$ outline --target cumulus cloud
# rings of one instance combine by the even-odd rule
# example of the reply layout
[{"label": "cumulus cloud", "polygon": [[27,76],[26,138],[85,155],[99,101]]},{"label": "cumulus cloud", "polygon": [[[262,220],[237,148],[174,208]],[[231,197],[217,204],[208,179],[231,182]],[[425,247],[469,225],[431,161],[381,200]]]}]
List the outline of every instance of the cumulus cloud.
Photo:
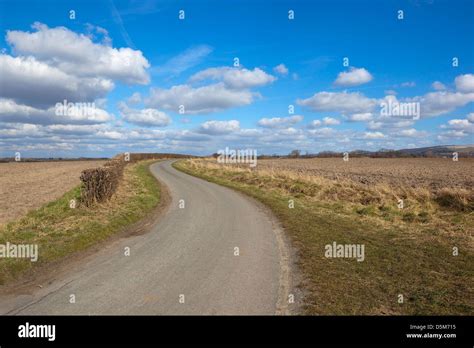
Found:
[{"label": "cumulus cloud", "polygon": [[323,125],[325,126],[338,125],[340,124],[340,121],[334,118],[329,117],[325,117],[321,120],[314,120],[310,123],[308,127],[311,128],[315,128],[319,127]]},{"label": "cumulus cloud", "polygon": [[100,138],[104,138],[114,140],[121,140],[126,138],[126,135],[118,131],[111,130],[108,130],[104,131],[98,131],[96,134],[96,136]]},{"label": "cumulus cloud", "polygon": [[362,122],[371,120],[373,116],[373,114],[369,112],[365,113],[358,113],[350,115],[346,118],[350,121],[355,122],[363,121]]},{"label": "cumulus cloud", "polygon": [[294,116],[284,117],[263,118],[258,121],[258,125],[262,127],[269,128],[284,128],[302,121],[303,120],[303,116],[299,115],[292,115]]},{"label": "cumulus cloud", "polygon": [[51,107],[47,109],[40,109],[22,104],[18,104],[12,100],[0,98],[0,121],[5,122],[11,122],[35,124],[41,124],[45,125],[50,124],[89,124],[104,123],[113,120],[113,116],[103,109],[91,106],[85,106],[81,109],[77,108],[73,108],[67,112],[61,114],[57,114],[56,107]]},{"label": "cumulus cloud", "polygon": [[443,141],[454,138],[462,138],[468,136],[468,133],[462,130],[450,130],[443,132],[437,136],[438,140]]},{"label": "cumulus cloud", "polygon": [[106,95],[114,86],[111,80],[93,77],[83,78],[79,78],[73,75],[70,75],[55,67],[50,66],[43,62],[38,61],[33,57],[12,57],[8,55],[0,55],[0,70],[2,74],[0,85],[0,97],[6,98],[10,98],[18,102],[33,106],[47,107],[58,102],[62,102],[65,99],[71,102],[81,101],[82,102],[89,102]]},{"label": "cumulus cloud", "polygon": [[408,98],[407,101],[412,101],[420,103],[421,113],[421,117],[429,117],[438,116],[452,111],[469,103],[474,101],[474,93],[465,93],[445,91],[439,91],[437,92],[431,92],[426,94],[422,96],[412,98]]},{"label": "cumulus cloud", "polygon": [[343,92],[323,92],[315,93],[312,97],[305,99],[297,99],[297,104],[308,108],[314,111],[333,111],[350,114],[371,112],[377,104],[377,100],[369,98],[358,92],[349,93],[345,91]]},{"label": "cumulus cloud", "polygon": [[289,71],[287,67],[283,64],[280,64],[274,67],[274,71],[277,73],[285,76],[288,75]]},{"label": "cumulus cloud", "polygon": [[461,75],[456,77],[455,80],[456,89],[461,92],[467,93],[472,92],[474,92],[474,74],[464,74],[466,75]]},{"label": "cumulus cloud", "polygon": [[201,114],[215,112],[227,109],[227,108],[247,105],[252,103],[255,95],[251,92],[247,90],[228,89],[223,83],[218,83],[210,85],[196,88],[189,85],[180,85],[174,86],[169,89],[152,88],[149,96],[145,101],[145,105],[151,107],[179,112],[181,104],[184,108],[184,114]]},{"label": "cumulus cloud", "polygon": [[127,100],[128,103],[133,105],[138,104],[142,101],[142,98],[140,93],[136,92],[132,94]]},{"label": "cumulus cloud", "polygon": [[333,129],[328,127],[324,127],[324,128],[313,129],[309,130],[309,134],[314,137],[319,138],[324,138],[333,137],[336,131]]},{"label": "cumulus cloud", "polygon": [[143,55],[141,51],[128,48],[114,48],[110,46],[93,42],[88,36],[76,33],[64,27],[50,28],[44,24],[36,22],[32,27],[35,32],[13,31],[7,31],[6,39],[17,54],[34,56],[38,60],[45,62],[49,65],[55,67],[68,74],[83,77],[100,77],[132,84],[149,84],[149,77],[146,70],[151,65]]},{"label": "cumulus cloud", "polygon": [[[74,125],[97,124],[111,121],[115,118],[105,110],[106,96],[114,87],[116,81],[131,84],[145,84],[150,81],[146,70],[150,65],[141,52],[127,48],[113,48],[107,31],[101,27],[88,26],[89,34],[78,34],[64,27],[50,28],[42,23],[34,23],[32,32],[11,30],[7,31],[6,39],[16,56],[0,53],[0,69],[2,76],[0,83],[0,121],[49,125]],[[58,113],[56,106],[59,102],[69,105],[74,102],[74,108],[68,108],[66,113]],[[101,43],[93,42],[92,30],[104,37]],[[117,137],[117,134],[104,132],[105,137]]]},{"label": "cumulus cloud", "polygon": [[218,121],[212,120],[214,121],[208,121],[203,123],[200,127],[198,131],[201,133],[211,135],[217,135],[228,134],[233,132],[237,132],[240,128],[240,124],[238,120],[222,121]]},{"label": "cumulus cloud", "polygon": [[427,135],[427,132],[425,131],[419,131],[413,128],[409,128],[411,129],[406,129],[399,131],[399,132],[395,134],[402,137],[423,137]]},{"label": "cumulus cloud", "polygon": [[246,89],[266,85],[276,80],[277,79],[273,76],[256,67],[252,70],[228,67],[218,67],[216,68],[209,68],[195,74],[190,78],[189,82],[196,82],[209,79],[223,82],[227,88],[236,89]]},{"label": "cumulus cloud", "polygon": [[104,131],[105,129],[104,124],[96,125],[69,125],[71,124],[64,125],[58,124],[54,124],[45,127],[46,132],[51,133],[63,135],[74,135],[81,136],[94,134],[100,131]]},{"label": "cumulus cloud", "polygon": [[384,123],[379,121],[369,121],[367,125],[367,128],[371,130],[375,130],[380,129],[384,126]]},{"label": "cumulus cloud", "polygon": [[122,102],[118,105],[123,119],[128,122],[134,124],[142,126],[148,126],[163,127],[168,125],[171,123],[171,119],[166,113],[153,108],[139,109],[134,109],[129,107],[124,103]]},{"label": "cumulus cloud", "polygon": [[470,114],[471,115],[468,115],[466,119],[453,119],[449,120],[446,124],[440,126],[440,128],[444,129],[460,131],[471,134],[474,133],[474,119],[474,115]]},{"label": "cumulus cloud", "polygon": [[385,135],[383,133],[379,132],[365,132],[362,138],[365,139],[381,139],[385,138]]},{"label": "cumulus cloud", "polygon": [[373,78],[371,74],[364,68],[357,68],[351,67],[348,71],[339,73],[337,78],[334,82],[334,85],[347,87],[361,85],[370,82]]},{"label": "cumulus cloud", "polygon": [[432,83],[432,88],[438,91],[445,90],[446,88],[446,86],[442,83],[440,81],[436,81]]}]

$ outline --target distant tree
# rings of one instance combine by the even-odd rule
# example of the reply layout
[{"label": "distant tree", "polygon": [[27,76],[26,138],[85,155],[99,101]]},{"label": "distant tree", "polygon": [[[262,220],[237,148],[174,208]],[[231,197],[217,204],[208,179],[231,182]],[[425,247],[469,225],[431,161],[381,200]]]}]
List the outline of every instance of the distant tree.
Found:
[{"label": "distant tree", "polygon": [[289,155],[289,157],[294,158],[296,158],[300,157],[301,153],[301,151],[299,150],[292,150]]}]

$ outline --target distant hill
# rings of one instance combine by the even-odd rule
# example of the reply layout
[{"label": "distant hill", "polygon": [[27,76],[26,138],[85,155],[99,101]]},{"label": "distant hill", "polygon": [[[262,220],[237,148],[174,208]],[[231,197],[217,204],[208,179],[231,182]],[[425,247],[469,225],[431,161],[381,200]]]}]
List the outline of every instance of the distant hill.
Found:
[{"label": "distant hill", "polygon": [[398,150],[397,152],[404,154],[419,156],[432,157],[452,157],[453,152],[457,152],[461,155],[470,157],[474,157],[474,145],[447,145],[443,146],[438,146],[418,148],[406,149]]},{"label": "distant hill", "polygon": [[[377,151],[356,150],[348,152],[350,157],[362,157],[385,158],[395,158],[418,157],[446,157],[451,158],[454,152],[457,152],[459,157],[474,157],[474,145],[443,145],[439,146],[395,150],[383,148]],[[292,155],[282,156],[277,155],[269,156],[262,155],[258,158],[293,158],[297,157],[302,158],[311,158],[318,157],[322,158],[327,157],[339,157],[343,156],[343,152],[322,151],[314,154],[307,154],[296,156]]]}]

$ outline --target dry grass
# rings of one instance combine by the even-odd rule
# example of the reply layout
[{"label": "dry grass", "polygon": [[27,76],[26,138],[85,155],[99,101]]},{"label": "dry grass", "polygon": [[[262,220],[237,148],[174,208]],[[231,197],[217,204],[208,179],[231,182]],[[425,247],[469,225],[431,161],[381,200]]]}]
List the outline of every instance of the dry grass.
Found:
[{"label": "dry grass", "polygon": [[[373,213],[377,213],[381,216],[388,217],[388,211],[392,212],[392,218],[399,217],[409,219],[411,214],[420,215],[426,218],[430,216],[436,217],[443,208],[464,212],[474,211],[474,186],[466,186],[467,178],[460,183],[445,180],[447,187],[438,187],[444,178],[437,180],[436,189],[427,178],[409,176],[405,173],[395,178],[395,173],[403,171],[403,163],[397,159],[371,159],[371,167],[367,166],[367,172],[364,179],[360,171],[361,165],[358,160],[368,160],[364,158],[351,159],[351,164],[359,168],[355,181],[351,175],[343,175],[338,172],[323,175],[313,174],[311,170],[301,170],[301,161],[307,160],[293,160],[295,164],[295,170],[291,169],[291,160],[284,159],[283,165],[278,164],[278,160],[267,160],[259,161],[257,168],[252,168],[242,165],[224,165],[217,163],[215,159],[192,159],[187,162],[189,167],[198,169],[202,168],[231,171],[233,180],[238,181],[244,178],[260,188],[276,188],[284,192],[316,201],[341,202],[346,206],[362,211],[368,207],[374,207]],[[388,180],[376,174],[377,180],[372,179],[375,165],[374,161],[381,161],[380,165],[393,170]],[[339,159],[323,159],[333,161],[332,168],[341,167],[343,172],[347,172],[348,164]],[[403,181],[404,177],[409,177],[411,182],[424,182],[424,185],[413,186]],[[432,159],[428,159],[431,166],[437,163]],[[403,209],[399,208],[400,200],[403,200]],[[418,159],[426,166],[425,159]],[[396,166],[401,166],[396,171],[392,168]],[[438,171],[434,166],[430,172]],[[413,170],[413,162],[408,170]],[[387,160],[396,162],[390,165]],[[439,159],[442,163],[446,164],[443,159]],[[425,172],[425,168],[418,175]],[[468,165],[474,165],[473,161]]]}]

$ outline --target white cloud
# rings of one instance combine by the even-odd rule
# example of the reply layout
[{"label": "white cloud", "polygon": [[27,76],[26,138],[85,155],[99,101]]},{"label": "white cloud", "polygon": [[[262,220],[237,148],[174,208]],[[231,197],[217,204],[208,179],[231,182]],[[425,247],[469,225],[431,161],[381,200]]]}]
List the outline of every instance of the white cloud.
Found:
[{"label": "white cloud", "polygon": [[127,100],[128,103],[133,105],[136,104],[140,103],[142,100],[141,94],[137,92],[136,92],[132,94]]},{"label": "white cloud", "polygon": [[334,118],[329,117],[325,117],[321,120],[314,120],[309,124],[309,128],[315,128],[319,127],[323,125],[327,126],[334,125],[339,125],[340,123],[340,121]]},{"label": "white cloud", "polygon": [[204,134],[215,135],[229,134],[230,133],[239,131],[240,127],[240,123],[236,120],[224,121],[217,121],[208,121],[202,124],[199,129],[199,132]]},{"label": "white cloud", "polygon": [[7,127],[2,126],[2,129],[0,129],[0,133],[1,139],[6,140],[4,139],[10,138],[33,137],[38,137],[45,136],[41,130],[40,126],[36,125],[28,124],[12,124]]},{"label": "white cloud", "polygon": [[47,109],[39,109],[27,105],[15,103],[13,100],[0,98],[0,121],[5,122],[10,122],[36,124],[89,124],[104,123],[113,120],[113,116],[106,111],[100,108],[87,106],[80,110],[77,108],[58,116],[55,107],[51,107]]},{"label": "white cloud", "polygon": [[215,68],[209,68],[195,74],[190,78],[189,82],[196,82],[209,79],[213,80],[222,81],[226,87],[233,89],[246,89],[269,84],[277,79],[273,76],[268,74],[259,68],[255,68],[252,70],[227,67],[219,67]]},{"label": "white cloud", "polygon": [[468,133],[474,133],[474,123],[467,118],[465,119],[452,119],[448,121],[446,125],[441,125],[440,128],[444,129],[457,130],[464,131]]},{"label": "white cloud", "polygon": [[353,122],[357,122],[362,121],[362,122],[371,120],[373,116],[373,114],[369,112],[365,113],[359,113],[353,114],[347,117],[348,120]]},{"label": "white cloud", "polygon": [[188,85],[180,85],[174,86],[169,89],[152,88],[149,97],[145,100],[145,104],[151,107],[179,112],[180,105],[184,105],[184,114],[199,114],[215,112],[227,109],[233,107],[248,105],[252,103],[254,96],[249,90],[241,90],[229,89],[222,83],[218,83],[210,85],[196,88]]},{"label": "white cloud", "polygon": [[274,71],[282,75],[287,75],[289,72],[288,68],[283,64],[280,64],[275,67],[274,66]]},{"label": "white cloud", "polygon": [[125,139],[126,137],[126,135],[121,133],[117,131],[100,131],[95,135],[100,138],[104,138],[114,140],[118,140]]},{"label": "white cloud", "polygon": [[312,129],[308,131],[311,136],[318,138],[326,138],[334,136],[335,132],[335,130],[331,128],[327,127],[323,127],[325,128],[313,129]]},{"label": "white cloud", "polygon": [[81,136],[94,134],[99,131],[104,129],[105,124],[95,125],[65,125],[56,124],[50,125],[45,127],[46,131],[51,133],[55,133],[63,135],[77,135]]},{"label": "white cloud", "polygon": [[385,135],[383,133],[379,132],[365,132],[363,136],[363,139],[381,139],[385,138]]},{"label": "white cloud", "polygon": [[474,101],[474,93],[466,93],[443,91],[436,92],[432,92],[428,93],[423,96],[407,99],[407,101],[420,102],[421,114],[422,117],[431,117],[441,115],[452,111],[469,103]]},{"label": "white cloud", "polygon": [[258,125],[262,127],[271,128],[283,128],[297,123],[303,120],[303,116],[299,115],[292,115],[294,116],[285,117],[263,118],[258,121]]},{"label": "white cloud", "polygon": [[469,113],[467,117],[467,118],[470,122],[474,123],[474,113]]},{"label": "white cloud", "polygon": [[432,88],[438,91],[445,90],[446,90],[446,86],[444,84],[439,81],[436,81],[432,83]]},{"label": "white cloud", "polygon": [[2,73],[2,81],[0,85],[0,97],[9,98],[21,103],[33,106],[49,107],[58,102],[62,102],[65,98],[69,102],[89,102],[106,95],[114,86],[113,81],[94,77],[80,78],[68,74],[57,68],[48,65],[35,59],[34,57],[13,57],[6,55],[0,55],[0,70]]},{"label": "white cloud", "polygon": [[371,130],[376,130],[382,128],[384,124],[382,122],[376,121],[369,121],[367,128]]},{"label": "white cloud", "polygon": [[297,104],[300,105],[305,106],[314,111],[335,111],[348,114],[355,113],[366,113],[372,111],[377,104],[377,100],[369,98],[358,92],[350,93],[345,91],[340,93],[334,92],[323,92],[315,93],[312,97],[305,99],[297,99]]},{"label": "white cloud", "polygon": [[414,123],[416,123],[412,120],[403,120],[405,121],[400,121],[392,123],[389,124],[389,127],[396,128],[404,128],[413,126]]},{"label": "white cloud", "polygon": [[92,42],[88,36],[75,33],[64,27],[48,28],[45,24],[35,23],[32,27],[35,32],[7,31],[6,39],[17,54],[30,55],[68,74],[83,77],[99,77],[107,79],[116,80],[132,84],[149,84],[149,77],[146,70],[150,65],[142,52],[128,48],[115,48],[105,45]]},{"label": "white cloud", "polygon": [[323,124],[326,125],[339,125],[340,123],[340,121],[334,118],[328,117],[324,117],[323,120]]},{"label": "white cloud", "polygon": [[153,108],[139,109],[134,109],[129,107],[123,102],[119,104],[119,108],[123,119],[128,122],[134,124],[142,126],[150,126],[163,127],[168,125],[171,123],[171,119],[166,113]]},{"label": "white cloud", "polygon": [[462,130],[448,130],[450,131],[443,132],[439,135],[437,136],[438,140],[445,141],[448,139],[453,138],[462,138],[468,136],[468,133],[467,133]]},{"label": "white cloud", "polygon": [[474,92],[474,74],[466,74],[464,75],[460,75],[455,78],[455,82],[456,88],[458,91],[466,93],[473,92]]},{"label": "white cloud", "polygon": [[351,67],[349,71],[339,73],[337,78],[334,83],[334,85],[339,86],[345,86],[345,87],[361,85],[369,82],[373,79],[372,75],[364,68],[357,68]]},{"label": "white cloud", "polygon": [[419,131],[413,128],[409,129],[402,130],[396,134],[399,136],[404,137],[423,137],[427,135],[427,132],[423,131]]}]

